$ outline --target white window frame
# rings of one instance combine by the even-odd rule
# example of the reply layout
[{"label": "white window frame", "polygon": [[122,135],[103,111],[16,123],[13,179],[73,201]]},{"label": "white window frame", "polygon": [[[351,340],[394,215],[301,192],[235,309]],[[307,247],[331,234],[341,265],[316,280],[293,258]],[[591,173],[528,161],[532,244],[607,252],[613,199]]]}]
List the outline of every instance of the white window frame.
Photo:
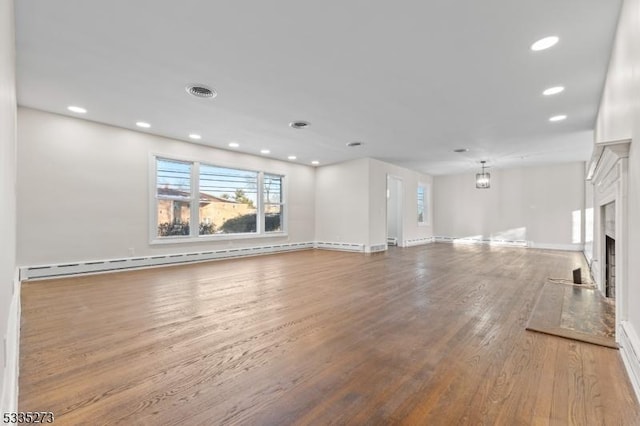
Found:
[{"label": "white window frame", "polygon": [[[288,237],[287,213],[287,181],[285,173],[278,171],[261,171],[238,167],[238,165],[233,165],[183,158],[177,156],[154,153],[150,155],[149,166],[149,243],[153,245],[184,243],[222,241],[228,240],[258,238]],[[199,214],[200,198],[199,194],[200,168],[201,164],[209,166],[256,172],[258,189],[256,207],[257,222],[256,227],[256,232],[246,233],[215,234],[199,235]],[[157,159],[187,163],[191,163],[190,235],[169,236],[163,237],[158,236],[158,222],[157,201],[168,197],[157,197]],[[281,231],[265,232],[265,218],[264,187],[263,183],[265,175],[280,176],[282,188],[281,211]]]},{"label": "white window frame", "polygon": [[430,193],[428,184],[420,182],[418,182],[416,190],[416,214],[420,213],[419,212],[419,204],[418,193],[421,187],[423,190],[423,220],[421,221],[417,220],[418,226],[429,226],[430,222],[429,207],[430,203],[429,202],[429,195]]},{"label": "white window frame", "polygon": [[[260,173],[259,178],[259,185],[261,189],[259,205],[261,227],[266,235],[272,235],[280,233],[284,231],[286,222],[285,207],[285,175],[274,173]],[[265,202],[264,185],[265,179],[265,175],[280,177],[281,183],[280,203]],[[280,206],[280,225],[281,231],[266,231],[266,216],[267,206],[271,205],[276,205]]]}]

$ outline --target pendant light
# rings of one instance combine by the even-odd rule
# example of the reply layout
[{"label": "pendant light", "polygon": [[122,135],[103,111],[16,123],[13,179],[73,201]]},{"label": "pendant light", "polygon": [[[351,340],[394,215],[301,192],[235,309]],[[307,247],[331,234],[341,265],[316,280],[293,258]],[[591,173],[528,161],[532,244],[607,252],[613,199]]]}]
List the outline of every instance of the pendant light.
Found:
[{"label": "pendant light", "polygon": [[481,160],[482,168],[481,173],[477,173],[476,176],[476,188],[481,189],[486,189],[490,188],[490,173],[486,172],[485,173],[485,168],[488,168],[485,166],[486,160]]}]

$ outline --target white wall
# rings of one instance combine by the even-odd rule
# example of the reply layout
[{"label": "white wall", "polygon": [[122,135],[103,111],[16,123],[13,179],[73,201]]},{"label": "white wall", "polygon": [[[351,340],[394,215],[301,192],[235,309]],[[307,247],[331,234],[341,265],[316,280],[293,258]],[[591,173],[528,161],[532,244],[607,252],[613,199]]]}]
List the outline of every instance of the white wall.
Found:
[{"label": "white wall", "polygon": [[368,173],[369,159],[359,159],[337,164],[320,167],[316,170],[316,178],[315,197],[316,209],[315,240],[322,242],[361,244],[367,245],[369,240],[369,177]]},{"label": "white wall", "polygon": [[469,237],[515,241],[520,240],[528,241],[535,247],[583,250],[582,213],[584,202],[584,162],[576,162],[548,166],[498,170],[491,170],[491,189],[475,189],[475,173],[434,177],[435,236],[459,238]]},{"label": "white wall", "polygon": [[[315,217],[315,173],[312,167],[198,145],[25,108],[18,109],[18,262],[20,266],[129,257],[131,247],[137,256],[172,253],[182,253],[231,247],[259,246],[276,243],[313,241]],[[230,241],[184,243],[149,245],[149,171],[151,154],[202,161],[218,165],[268,171],[286,175],[288,210],[288,237],[254,238]]]},{"label": "white wall", "polygon": [[[429,194],[432,181],[430,176],[370,158],[366,158],[318,168],[316,174],[316,241],[363,244],[368,251],[372,245],[386,244],[387,224],[386,199],[387,177],[390,174],[402,179],[404,196],[403,207],[403,241],[416,241],[428,239],[432,236],[432,226],[417,226],[417,183],[427,184]],[[427,207],[429,217],[433,216],[430,198]]]},{"label": "white wall", "polygon": [[0,333],[5,343],[0,348],[0,412],[16,410],[16,374],[18,313],[19,306],[18,293],[15,287],[16,253],[16,116],[14,16],[13,0],[2,0],[0,4]]},{"label": "white wall", "polygon": [[[403,234],[402,239],[399,239],[399,244],[406,245],[423,242],[433,236],[432,219],[433,215],[432,188],[433,177],[374,159],[370,159],[369,182],[369,209],[370,213],[369,234],[369,244],[374,245],[386,243],[386,202],[387,176],[392,175],[402,180],[403,194],[403,224],[402,228]],[[419,184],[424,184],[427,190],[426,199],[427,223],[419,226],[417,219],[417,188]]]},{"label": "white wall", "polygon": [[636,333],[640,330],[640,296],[640,0],[625,0],[622,10],[597,121],[595,143],[625,139],[631,139],[628,168],[628,270],[628,290],[629,322]]}]

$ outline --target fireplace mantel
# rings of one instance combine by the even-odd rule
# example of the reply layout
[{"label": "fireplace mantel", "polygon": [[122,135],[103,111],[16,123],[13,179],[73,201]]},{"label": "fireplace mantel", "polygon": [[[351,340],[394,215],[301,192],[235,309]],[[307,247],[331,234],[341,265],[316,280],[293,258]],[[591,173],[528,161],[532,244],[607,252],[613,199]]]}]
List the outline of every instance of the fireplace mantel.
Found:
[{"label": "fireplace mantel", "polygon": [[630,139],[623,140],[595,143],[594,150],[588,167],[586,181],[592,181],[596,185],[602,184],[605,179],[613,170],[618,161],[623,158],[628,158],[631,141]]},{"label": "fireplace mantel", "polygon": [[586,180],[591,182],[593,186],[594,229],[593,254],[593,260],[591,266],[592,275],[599,289],[604,293],[606,244],[604,217],[605,206],[611,203],[615,203],[615,244],[616,262],[615,266],[616,286],[616,340],[620,342],[621,323],[627,320],[628,315],[626,278],[627,274],[627,197],[628,157],[631,141],[627,139],[599,143],[595,143],[593,154],[587,168]]}]

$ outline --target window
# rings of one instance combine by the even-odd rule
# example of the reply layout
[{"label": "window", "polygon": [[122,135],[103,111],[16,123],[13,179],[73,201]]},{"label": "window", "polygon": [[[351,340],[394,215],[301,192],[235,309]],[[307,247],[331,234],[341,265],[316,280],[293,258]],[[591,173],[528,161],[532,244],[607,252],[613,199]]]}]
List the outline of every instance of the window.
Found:
[{"label": "window", "polygon": [[278,232],[282,230],[283,208],[282,185],[282,176],[268,174],[264,174],[264,187],[263,191],[264,201],[264,222],[265,220],[264,226],[265,232]]},{"label": "window", "polygon": [[418,185],[417,190],[417,220],[419,224],[427,224],[426,195],[426,187],[422,185]]},{"label": "window", "polygon": [[191,185],[191,177],[192,163],[161,159],[157,159],[156,181],[157,213],[156,219],[157,221],[157,236],[161,237],[185,235],[190,235],[191,202],[192,198]]},{"label": "window", "polygon": [[225,168],[201,164],[199,175],[199,192],[200,202],[199,206],[200,226],[199,235],[220,234],[257,233],[257,192],[258,172]]},{"label": "window", "polygon": [[285,207],[283,195],[283,186],[284,176],[268,173],[223,167],[197,162],[189,162],[155,157],[155,192],[153,212],[155,216],[153,236],[155,240],[175,239],[214,238],[226,235],[247,236],[284,232],[284,217]]}]

